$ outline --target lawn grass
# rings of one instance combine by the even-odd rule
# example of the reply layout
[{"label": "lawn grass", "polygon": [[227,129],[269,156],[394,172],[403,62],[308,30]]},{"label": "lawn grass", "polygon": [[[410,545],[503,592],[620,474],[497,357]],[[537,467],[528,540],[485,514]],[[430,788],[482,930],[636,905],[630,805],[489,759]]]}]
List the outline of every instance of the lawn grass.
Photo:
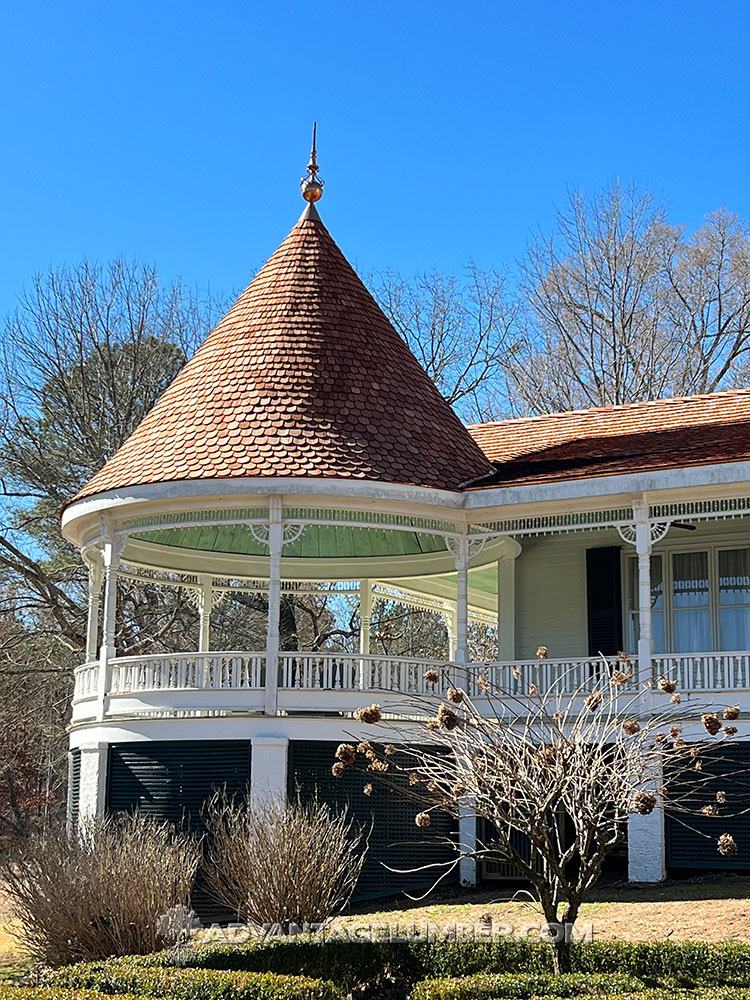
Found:
[{"label": "lawn grass", "polygon": [[[727,876],[721,875],[670,882],[656,886],[632,886],[624,883],[601,886],[582,909],[578,924],[592,923],[594,940],[669,940],[678,941],[693,940],[711,942],[730,941],[750,943],[750,876]],[[494,925],[511,924],[521,933],[526,927],[539,926],[542,915],[535,905],[525,900],[523,891],[500,885],[498,887],[435,901],[430,897],[420,902],[413,902],[407,899],[381,906],[374,904],[337,919],[338,926],[387,923],[403,926],[428,924],[444,927],[455,924],[474,925],[489,917]]]}]

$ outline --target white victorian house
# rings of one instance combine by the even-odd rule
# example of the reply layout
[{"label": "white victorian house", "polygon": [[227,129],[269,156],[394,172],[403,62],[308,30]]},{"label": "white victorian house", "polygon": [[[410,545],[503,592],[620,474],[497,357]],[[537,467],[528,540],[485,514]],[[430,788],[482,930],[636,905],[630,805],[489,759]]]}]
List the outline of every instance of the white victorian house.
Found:
[{"label": "white victorian house", "polygon": [[[377,864],[386,855],[397,868],[446,856],[444,846],[425,846],[409,805],[391,794],[364,799],[351,784],[331,780],[333,749],[343,739],[377,735],[351,718],[354,708],[374,701],[397,714],[400,696],[422,690],[430,661],[384,655],[369,648],[373,603],[386,597],[444,614],[450,639],[441,662],[466,663],[469,621],[497,622],[497,652],[485,669],[510,683],[518,663],[544,683],[572,668],[584,679],[596,654],[629,650],[639,678],[674,676],[685,697],[741,704],[743,737],[750,708],[750,390],[611,407],[466,427],[454,415],[338,249],[314,207],[320,192],[314,166],[303,189],[309,202],[298,223],[127,442],[64,510],[62,529],[91,569],[87,661],[77,668],[71,726],[71,813],[74,817],[133,807],[174,818],[197,810],[214,787],[250,788],[251,797],[312,792],[349,801],[356,815],[378,814],[363,892],[388,892],[411,883]],[[188,590],[200,609],[200,642],[192,653],[119,656],[116,632],[117,577]],[[279,612],[283,594],[328,587],[358,600],[361,628],[359,653],[280,649]],[[727,860],[658,811],[630,822],[629,871],[634,880],[659,881],[669,868],[750,867],[750,848]],[[211,612],[218,599],[233,593],[265,593],[268,611],[266,641],[257,649],[212,649]],[[466,862],[459,873],[468,884],[485,874]],[[466,817],[459,835],[465,844],[473,835],[473,819]],[[548,647],[548,660],[537,661],[537,646]]]}]

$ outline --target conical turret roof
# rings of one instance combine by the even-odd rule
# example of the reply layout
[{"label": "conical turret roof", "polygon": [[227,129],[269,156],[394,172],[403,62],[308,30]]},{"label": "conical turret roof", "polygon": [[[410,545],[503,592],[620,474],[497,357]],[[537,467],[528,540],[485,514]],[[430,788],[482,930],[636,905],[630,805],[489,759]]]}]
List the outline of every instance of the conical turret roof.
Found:
[{"label": "conical turret roof", "polygon": [[491,471],[490,463],[394,329],[332,239],[313,205],[309,205],[294,228],[126,442],[76,498],[142,484],[241,477],[324,477],[382,481],[449,489]]}]

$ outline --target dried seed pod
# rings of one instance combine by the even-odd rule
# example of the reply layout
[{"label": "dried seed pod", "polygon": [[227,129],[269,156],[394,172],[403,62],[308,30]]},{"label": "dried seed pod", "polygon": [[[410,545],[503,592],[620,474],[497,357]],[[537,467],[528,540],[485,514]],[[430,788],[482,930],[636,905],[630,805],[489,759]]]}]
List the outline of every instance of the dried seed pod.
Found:
[{"label": "dried seed pod", "polygon": [[708,733],[713,736],[717,735],[722,728],[722,724],[717,714],[715,713],[706,713],[701,716],[701,722]]},{"label": "dried seed pod", "polygon": [[599,690],[591,693],[585,700],[585,705],[590,711],[594,711],[601,703],[603,698],[603,692]]},{"label": "dried seed pod", "polygon": [[672,704],[679,705],[681,702],[681,697],[679,693],[675,693],[671,696],[670,700]]},{"label": "dried seed pod", "polygon": [[640,790],[635,795],[633,801],[633,808],[635,812],[641,815],[648,815],[652,813],[656,805],[657,801],[656,796],[650,793]]},{"label": "dried seed pod", "polygon": [[723,712],[723,718],[726,720],[737,720],[740,715],[740,705],[735,705],[725,708]]},{"label": "dried seed pod", "polygon": [[713,804],[709,804],[704,806],[700,809],[701,814],[708,816],[718,816],[718,811],[717,806]]},{"label": "dried seed pod", "polygon": [[675,693],[677,686],[675,681],[665,677],[660,677],[658,681],[658,688],[663,692],[669,694]]},{"label": "dried seed pod", "polygon": [[546,659],[548,655],[548,649],[545,645],[540,645],[537,650],[536,655],[539,659]]},{"label": "dried seed pod", "polygon": [[380,722],[382,718],[380,704],[374,704],[370,706],[359,708],[354,712],[354,718],[358,721],[367,724],[376,724]]},{"label": "dried seed pod", "polygon": [[336,759],[346,765],[353,764],[356,758],[356,752],[355,747],[348,744],[340,744],[337,748],[335,755]]},{"label": "dried seed pod", "polygon": [[725,857],[730,857],[735,856],[738,852],[738,847],[732,835],[725,833],[718,838],[717,845],[718,853]]},{"label": "dried seed pod", "polygon": [[431,824],[431,818],[428,812],[422,812],[416,815],[415,820],[416,825],[420,828],[428,828]]},{"label": "dried seed pod", "polygon": [[435,685],[439,680],[439,676],[438,672],[434,669],[428,669],[424,675],[424,679],[426,683]]},{"label": "dried seed pod", "polygon": [[457,689],[453,688],[449,688],[447,692],[447,699],[455,704],[460,704],[464,701],[464,696],[463,692]]},{"label": "dried seed pod", "polygon": [[368,797],[372,795],[373,790],[373,786],[371,783],[367,783],[363,788],[363,793]]},{"label": "dried seed pod", "polygon": [[732,737],[736,735],[738,731],[738,728],[734,726],[724,726],[724,733],[726,737]]},{"label": "dried seed pod", "polygon": [[332,765],[331,772],[334,777],[338,778],[342,777],[345,772],[345,766],[342,762],[337,762]]},{"label": "dried seed pod", "polygon": [[437,718],[438,722],[448,730],[454,729],[458,724],[459,720],[457,715],[447,705],[441,704],[438,709]]},{"label": "dried seed pod", "polygon": [[637,719],[631,719],[625,721],[622,726],[622,729],[625,735],[632,736],[639,732],[641,727]]},{"label": "dried seed pod", "polygon": [[717,803],[722,804],[726,804],[727,800],[726,792],[720,790],[716,792],[716,799]]}]

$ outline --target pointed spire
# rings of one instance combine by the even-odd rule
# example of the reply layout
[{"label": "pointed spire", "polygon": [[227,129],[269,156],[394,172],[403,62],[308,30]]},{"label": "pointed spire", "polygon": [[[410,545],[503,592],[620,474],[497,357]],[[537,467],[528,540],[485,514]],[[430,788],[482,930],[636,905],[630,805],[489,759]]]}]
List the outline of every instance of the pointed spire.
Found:
[{"label": "pointed spire", "polygon": [[317,122],[313,122],[313,127],[312,150],[311,148],[310,161],[307,167],[307,174],[300,182],[302,197],[310,204],[317,202],[321,198],[323,193],[324,181],[318,177],[318,171],[316,142]]}]

